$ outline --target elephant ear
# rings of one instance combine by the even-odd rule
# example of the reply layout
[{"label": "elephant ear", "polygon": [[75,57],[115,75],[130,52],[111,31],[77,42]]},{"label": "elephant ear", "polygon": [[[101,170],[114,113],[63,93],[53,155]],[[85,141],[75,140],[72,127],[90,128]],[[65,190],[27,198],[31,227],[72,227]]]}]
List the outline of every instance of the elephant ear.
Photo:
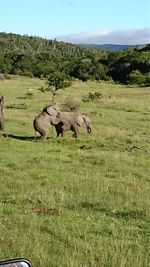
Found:
[{"label": "elephant ear", "polygon": [[43,111],[45,111],[48,115],[52,116],[56,116],[57,115],[57,111],[55,107],[56,106],[48,106],[44,108]]},{"label": "elephant ear", "polygon": [[91,122],[89,117],[85,115],[83,115],[84,126],[87,130],[87,131],[89,134],[93,132],[92,131]]},{"label": "elephant ear", "polygon": [[87,122],[87,116],[86,115],[82,115],[83,120],[86,125]]},{"label": "elephant ear", "polygon": [[84,127],[85,123],[83,117],[83,115],[81,114],[77,114],[75,118],[75,120],[76,124],[80,127]]},{"label": "elephant ear", "polygon": [[84,115],[82,115],[82,116],[84,123],[85,126],[88,127],[91,125],[91,122],[88,116]]},{"label": "elephant ear", "polygon": [[89,123],[90,123],[90,118],[86,115],[81,116],[83,117],[84,122]]}]

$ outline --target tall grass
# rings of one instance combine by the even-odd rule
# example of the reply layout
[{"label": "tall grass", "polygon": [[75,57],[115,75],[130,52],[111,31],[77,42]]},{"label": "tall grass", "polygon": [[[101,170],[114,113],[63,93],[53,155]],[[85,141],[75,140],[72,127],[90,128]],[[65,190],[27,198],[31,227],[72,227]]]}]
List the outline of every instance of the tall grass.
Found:
[{"label": "tall grass", "polygon": [[[0,82],[0,91],[5,97],[5,133],[7,137],[0,140],[0,178],[1,182],[0,201],[0,259],[22,257],[29,258],[35,267],[51,266],[74,267],[78,266],[135,267],[145,267],[150,266],[150,158],[150,88],[128,88],[124,86],[90,82],[83,83],[75,81],[72,87],[58,92],[57,101],[63,104],[67,96],[75,97],[81,103],[80,111],[89,115],[94,128],[93,135],[89,135],[81,128],[79,140],[72,139],[72,134],[68,132],[64,138],[57,139],[54,128],[50,134],[49,139],[44,142],[39,141],[33,142],[34,133],[32,122],[35,115],[51,101],[51,94],[43,93],[38,90],[45,82],[37,79],[16,77]],[[82,98],[90,93],[99,92],[104,96],[97,101],[82,102]],[[23,102],[27,109],[17,108]],[[26,97],[28,92],[32,92],[32,97]],[[8,108],[11,104],[13,108]]]}]

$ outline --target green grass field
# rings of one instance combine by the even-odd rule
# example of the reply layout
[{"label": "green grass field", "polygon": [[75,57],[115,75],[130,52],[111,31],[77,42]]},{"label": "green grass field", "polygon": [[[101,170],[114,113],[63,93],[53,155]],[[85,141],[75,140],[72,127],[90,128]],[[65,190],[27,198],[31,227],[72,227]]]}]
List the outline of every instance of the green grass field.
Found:
[{"label": "green grass field", "polygon": [[[79,139],[72,139],[72,132],[67,132],[64,138],[57,138],[54,128],[47,141],[33,141],[34,131],[32,125],[33,118],[51,101],[51,93],[43,93],[38,89],[44,85],[44,80],[20,77],[12,77],[14,78],[0,82],[0,91],[5,97],[5,133],[7,137],[0,140],[0,232],[0,259],[23,257],[30,259],[34,267],[120,267],[150,267],[150,88],[130,88],[116,84],[88,82],[84,83],[75,81],[69,89],[59,91],[56,100],[63,104],[66,97],[70,96],[81,102],[80,111],[90,116],[94,130],[92,135],[88,135],[84,129],[81,130]],[[97,101],[82,102],[82,98],[87,96],[89,92],[99,92],[104,96]]]}]

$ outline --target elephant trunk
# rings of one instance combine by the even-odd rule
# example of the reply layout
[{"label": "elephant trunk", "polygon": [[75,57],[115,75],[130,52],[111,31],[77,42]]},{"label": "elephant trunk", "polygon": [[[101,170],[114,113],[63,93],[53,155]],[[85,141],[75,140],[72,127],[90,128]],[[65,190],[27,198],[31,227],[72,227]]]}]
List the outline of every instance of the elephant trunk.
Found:
[{"label": "elephant trunk", "polygon": [[87,126],[87,133],[90,134],[92,133],[92,128],[89,126]]}]

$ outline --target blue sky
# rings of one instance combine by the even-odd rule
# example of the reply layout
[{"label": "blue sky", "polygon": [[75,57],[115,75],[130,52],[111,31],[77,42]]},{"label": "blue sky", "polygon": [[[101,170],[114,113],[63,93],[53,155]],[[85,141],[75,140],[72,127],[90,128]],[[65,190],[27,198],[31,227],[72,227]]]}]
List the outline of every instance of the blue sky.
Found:
[{"label": "blue sky", "polygon": [[0,0],[1,7],[0,10],[0,32],[11,32],[21,34],[34,35],[47,38],[60,40],[78,43],[84,42],[106,43],[145,43],[150,42],[150,0],[74,0]]}]

